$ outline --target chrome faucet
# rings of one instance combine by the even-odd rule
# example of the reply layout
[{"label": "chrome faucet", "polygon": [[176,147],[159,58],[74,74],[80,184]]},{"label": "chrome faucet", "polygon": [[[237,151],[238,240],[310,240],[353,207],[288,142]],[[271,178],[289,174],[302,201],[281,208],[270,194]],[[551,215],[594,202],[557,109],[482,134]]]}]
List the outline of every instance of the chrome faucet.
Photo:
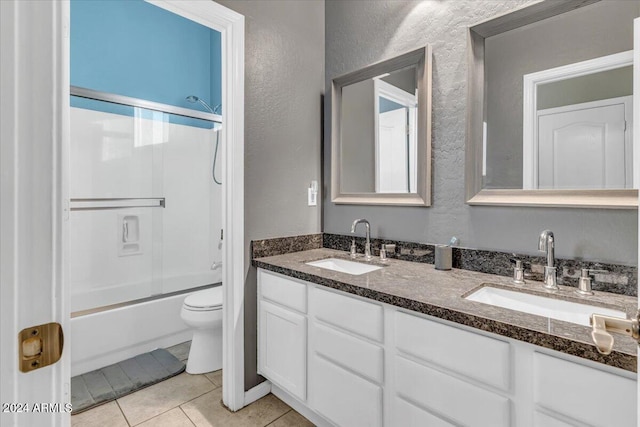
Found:
[{"label": "chrome faucet", "polygon": [[[366,260],[370,260],[372,259],[370,243],[370,224],[368,220],[364,219],[357,219],[352,223],[351,230],[351,234],[355,233],[356,226],[360,223],[364,223],[366,231],[366,238],[365,251],[364,255]],[[355,256],[355,243],[356,242],[352,243],[352,248],[351,252],[352,256]]]},{"label": "chrome faucet", "polygon": [[547,264],[544,269],[544,288],[551,290],[558,290],[557,279],[557,270],[555,266],[555,262],[554,247],[555,245],[553,232],[549,230],[545,230],[540,234],[538,251],[546,252]]}]

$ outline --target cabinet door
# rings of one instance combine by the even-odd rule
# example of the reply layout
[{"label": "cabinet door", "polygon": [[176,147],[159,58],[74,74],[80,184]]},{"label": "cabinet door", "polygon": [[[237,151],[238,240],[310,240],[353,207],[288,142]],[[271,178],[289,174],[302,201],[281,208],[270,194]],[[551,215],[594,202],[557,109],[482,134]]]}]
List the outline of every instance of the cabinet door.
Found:
[{"label": "cabinet door", "polygon": [[261,374],[283,389],[302,400],[306,400],[306,350],[307,340],[306,317],[285,309],[271,303],[261,300],[259,304],[259,318],[258,333],[259,337],[258,358],[258,369]]}]

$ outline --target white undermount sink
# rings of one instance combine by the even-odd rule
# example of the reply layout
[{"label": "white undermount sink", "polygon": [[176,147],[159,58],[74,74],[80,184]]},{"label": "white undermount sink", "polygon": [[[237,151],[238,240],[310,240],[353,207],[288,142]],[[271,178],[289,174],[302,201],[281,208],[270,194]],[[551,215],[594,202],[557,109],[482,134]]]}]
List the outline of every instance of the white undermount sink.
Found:
[{"label": "white undermount sink", "polygon": [[618,310],[552,298],[499,288],[488,286],[484,286],[471,294],[465,298],[469,300],[542,316],[587,326],[590,326],[590,316],[594,313],[625,318],[627,317],[625,312]]},{"label": "white undermount sink", "polygon": [[329,258],[321,260],[305,263],[308,265],[349,274],[354,275],[360,275],[383,268],[379,266],[350,261],[338,258]]}]

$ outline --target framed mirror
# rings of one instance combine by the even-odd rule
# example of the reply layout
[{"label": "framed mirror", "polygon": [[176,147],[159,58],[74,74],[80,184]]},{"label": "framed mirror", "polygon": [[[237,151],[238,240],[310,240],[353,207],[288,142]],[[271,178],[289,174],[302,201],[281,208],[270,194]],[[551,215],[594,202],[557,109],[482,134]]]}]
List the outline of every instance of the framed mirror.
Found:
[{"label": "framed mirror", "polygon": [[332,202],[342,204],[431,206],[431,46],[421,48],[375,64],[334,79],[332,83]]},{"label": "framed mirror", "polygon": [[633,171],[633,20],[640,15],[640,2],[580,0],[553,1],[546,0],[476,25],[469,29],[469,62],[466,158],[466,202],[473,205],[553,206],[608,208],[634,208],[638,206],[638,173]]}]

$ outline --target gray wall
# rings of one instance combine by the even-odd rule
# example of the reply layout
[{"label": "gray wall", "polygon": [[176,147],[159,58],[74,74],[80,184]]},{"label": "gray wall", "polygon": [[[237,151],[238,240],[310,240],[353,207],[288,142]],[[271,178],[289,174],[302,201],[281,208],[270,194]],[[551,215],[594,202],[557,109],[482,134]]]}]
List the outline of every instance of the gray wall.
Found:
[{"label": "gray wall", "polygon": [[[334,205],[324,191],[324,232],[349,234],[349,226],[353,219],[363,217],[371,220],[373,236],[429,243],[445,243],[454,235],[461,238],[461,246],[536,254],[538,234],[548,227],[556,233],[556,256],[636,265],[638,257],[637,242],[637,214],[635,210],[619,210],[507,207],[471,207],[464,203],[464,164],[467,61],[467,27],[530,2],[521,0],[485,1],[466,0],[448,1],[373,1],[327,0],[325,12],[326,28],[325,60],[326,74],[325,87],[329,87],[332,78],[429,43],[433,44],[433,132],[432,136],[433,170],[433,204],[430,208]],[[330,98],[325,101],[325,141],[324,145],[325,189],[330,187]]]},{"label": "gray wall", "polygon": [[487,169],[486,186],[492,188],[522,188],[522,141],[523,75],[633,49],[633,18],[640,14],[640,2],[628,1],[602,1],[602,2],[485,39],[486,102],[487,138]]},{"label": "gray wall", "polygon": [[633,95],[633,66],[620,68],[540,85],[537,90],[536,109],[539,110],[613,98]]},{"label": "gray wall", "polygon": [[374,82],[371,78],[364,81],[349,85],[342,88],[341,131],[342,148],[341,163],[349,166],[341,168],[341,181],[342,191],[347,193],[370,192],[375,192],[375,141],[374,98]]},{"label": "gray wall", "polygon": [[381,79],[382,80],[403,90],[411,94],[415,94],[417,86],[417,76],[416,78],[417,67],[412,66],[403,70],[399,70],[391,73],[387,76]]},{"label": "gray wall", "polygon": [[[311,180],[321,180],[321,99],[324,89],[324,1],[264,1],[216,0],[221,4],[245,15],[245,217],[246,265],[250,266],[249,241],[255,239],[320,232],[321,207],[307,207],[307,189]],[[256,275],[254,267],[248,267],[245,285],[245,388],[249,389],[261,381],[256,373]]]}]

